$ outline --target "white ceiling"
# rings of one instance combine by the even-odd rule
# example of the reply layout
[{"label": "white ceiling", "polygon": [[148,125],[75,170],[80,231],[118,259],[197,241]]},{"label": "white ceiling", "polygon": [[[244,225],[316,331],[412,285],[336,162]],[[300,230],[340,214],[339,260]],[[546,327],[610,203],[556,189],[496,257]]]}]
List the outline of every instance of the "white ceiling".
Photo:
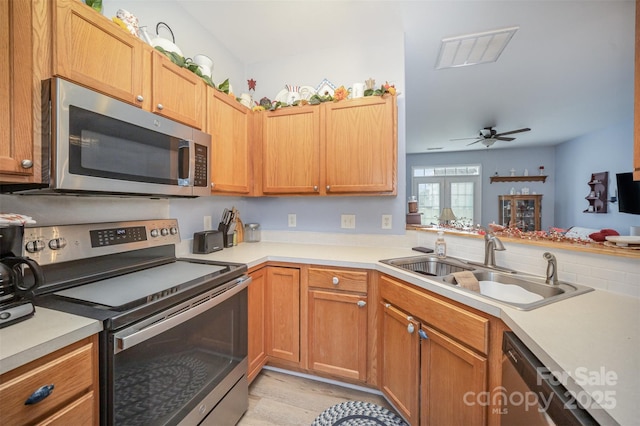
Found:
[{"label": "white ceiling", "polygon": [[[178,0],[188,13],[204,26],[245,64],[251,64],[308,51],[310,46],[320,49],[338,46],[346,40],[370,43],[383,38],[387,32],[405,32],[405,88],[399,88],[406,97],[406,153],[426,152],[430,148],[443,148],[440,152],[487,148],[479,143],[467,147],[468,141],[449,141],[454,138],[475,137],[482,127],[495,126],[498,133],[529,126],[532,131],[515,135],[514,142],[497,142],[491,149],[557,144],[629,119],[633,111],[635,2],[630,0],[582,1],[546,0],[460,1],[452,0],[374,1],[260,0],[256,1]],[[441,38],[510,27],[520,27],[497,62],[453,69],[435,70]]]}]

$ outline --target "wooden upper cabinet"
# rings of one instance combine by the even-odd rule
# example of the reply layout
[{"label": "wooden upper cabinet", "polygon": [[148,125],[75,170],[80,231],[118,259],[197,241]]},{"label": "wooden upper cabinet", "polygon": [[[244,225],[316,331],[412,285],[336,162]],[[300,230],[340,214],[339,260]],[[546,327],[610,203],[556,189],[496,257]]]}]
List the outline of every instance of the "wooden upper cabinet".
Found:
[{"label": "wooden upper cabinet", "polygon": [[634,85],[635,89],[634,96],[634,180],[640,180],[640,1],[636,0],[635,42],[635,81]]},{"label": "wooden upper cabinet", "polygon": [[143,58],[144,52],[141,40],[137,39],[117,25],[94,10],[77,0],[57,0],[53,9],[53,73],[134,105],[141,106],[144,97],[143,88]]},{"label": "wooden upper cabinet", "polygon": [[263,113],[262,130],[263,151],[262,176],[262,193],[267,194],[317,194],[321,195],[342,194],[370,194],[395,195],[397,191],[397,113],[396,98],[392,96],[382,98],[377,96],[353,100],[325,103],[321,105],[285,108],[272,112]]},{"label": "wooden upper cabinet", "polygon": [[263,160],[262,167],[262,193],[267,194],[291,194],[318,193],[320,182],[320,108],[313,106],[280,109],[272,112],[262,112],[262,119]]},{"label": "wooden upper cabinet", "polygon": [[325,186],[327,193],[396,193],[397,159],[397,119],[396,96],[382,97],[376,96],[341,102],[325,104],[326,111],[325,126],[326,130],[325,147],[326,154],[324,163],[326,179]]},{"label": "wooden upper cabinet", "polygon": [[204,128],[205,102],[205,83],[201,78],[187,69],[176,66],[169,58],[155,50],[152,55],[152,102],[151,111],[199,129]]},{"label": "wooden upper cabinet", "polygon": [[0,142],[0,173],[3,181],[29,182],[34,176],[34,143],[32,106],[33,86],[32,78],[33,58],[31,14],[32,5],[30,1],[0,0]]},{"label": "wooden upper cabinet", "polygon": [[250,141],[252,112],[229,95],[207,86],[207,124],[206,128],[212,139],[210,166],[211,184],[212,194],[248,194],[251,189],[250,156]]}]

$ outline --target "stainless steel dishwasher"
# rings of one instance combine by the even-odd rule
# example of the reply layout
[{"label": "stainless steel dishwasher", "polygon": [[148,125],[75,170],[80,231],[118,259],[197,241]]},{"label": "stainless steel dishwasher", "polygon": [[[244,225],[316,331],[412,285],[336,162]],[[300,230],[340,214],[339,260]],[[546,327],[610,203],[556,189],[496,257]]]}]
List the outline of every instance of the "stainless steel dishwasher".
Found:
[{"label": "stainless steel dishwasher", "polygon": [[523,425],[529,426],[542,425],[598,425],[599,423],[572,397],[570,392],[553,378],[550,371],[535,356],[513,332],[504,332],[503,339],[502,383],[504,395],[502,400],[501,421],[502,426]]}]

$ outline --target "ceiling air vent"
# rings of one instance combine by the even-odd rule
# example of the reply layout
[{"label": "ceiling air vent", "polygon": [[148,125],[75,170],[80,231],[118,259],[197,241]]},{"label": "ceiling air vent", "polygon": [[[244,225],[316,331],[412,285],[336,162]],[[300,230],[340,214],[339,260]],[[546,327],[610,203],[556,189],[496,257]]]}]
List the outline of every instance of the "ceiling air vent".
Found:
[{"label": "ceiling air vent", "polygon": [[436,69],[453,68],[480,64],[484,63],[495,62],[498,58],[519,27],[511,27],[478,33],[446,38],[442,39],[442,43],[436,64]]}]

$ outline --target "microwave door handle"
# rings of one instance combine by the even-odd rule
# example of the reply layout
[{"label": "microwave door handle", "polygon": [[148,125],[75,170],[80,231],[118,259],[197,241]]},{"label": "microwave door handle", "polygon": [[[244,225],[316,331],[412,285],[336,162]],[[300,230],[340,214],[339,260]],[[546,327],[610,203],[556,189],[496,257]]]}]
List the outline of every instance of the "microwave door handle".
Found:
[{"label": "microwave door handle", "polygon": [[178,186],[193,186],[193,177],[191,174],[191,170],[192,158],[194,153],[192,147],[193,141],[181,140],[178,147]]}]

